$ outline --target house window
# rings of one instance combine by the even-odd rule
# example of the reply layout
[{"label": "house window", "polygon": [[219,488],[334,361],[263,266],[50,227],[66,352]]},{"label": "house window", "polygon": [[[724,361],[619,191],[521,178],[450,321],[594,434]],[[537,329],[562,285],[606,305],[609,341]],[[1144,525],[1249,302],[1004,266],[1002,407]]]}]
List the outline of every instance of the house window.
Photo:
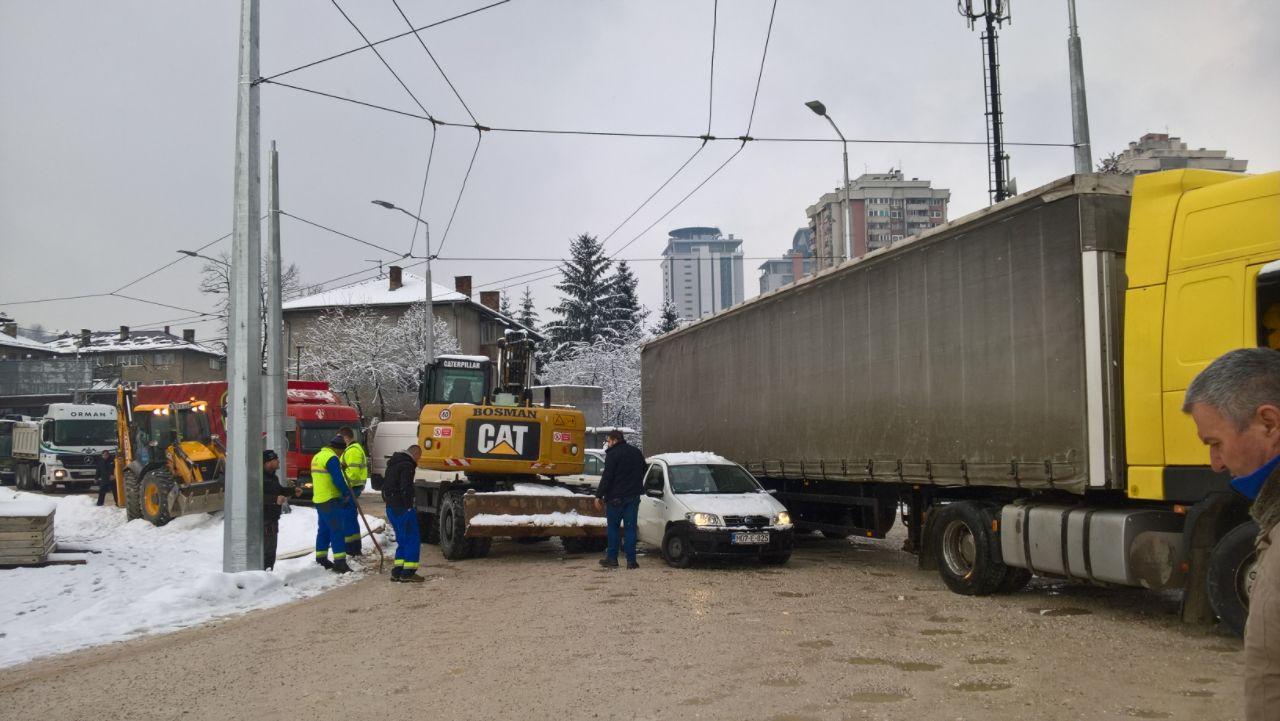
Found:
[{"label": "house window", "polygon": [[225,365],[223,360],[219,358],[210,357],[208,360],[209,369],[214,370],[224,370]]},{"label": "house window", "polygon": [[155,353],[153,361],[154,365],[161,367],[174,365],[176,361],[176,354],[169,352],[165,352],[163,353]]},{"label": "house window", "polygon": [[941,218],[942,216],[942,212],[938,210],[934,210],[930,212],[930,217],[935,218]]},{"label": "house window", "polygon": [[119,365],[126,367],[139,367],[143,365],[142,355],[131,354],[129,355],[123,355],[119,356]]}]

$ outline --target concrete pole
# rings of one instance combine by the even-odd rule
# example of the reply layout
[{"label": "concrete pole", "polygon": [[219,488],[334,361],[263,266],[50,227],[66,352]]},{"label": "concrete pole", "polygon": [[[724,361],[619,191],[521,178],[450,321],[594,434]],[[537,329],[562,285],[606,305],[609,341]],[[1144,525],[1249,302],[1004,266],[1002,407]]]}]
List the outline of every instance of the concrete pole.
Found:
[{"label": "concrete pole", "polygon": [[287,475],[285,425],[287,396],[284,363],[285,349],[283,335],[282,304],[282,286],[278,160],[275,141],[272,141],[269,160],[268,205],[267,289],[266,310],[266,381],[264,390],[265,414],[265,447],[276,451],[281,459],[280,476]]},{"label": "concrete pole", "polygon": [[259,0],[242,0],[235,151],[234,212],[228,352],[227,452],[224,509],[224,543],[223,570],[229,573],[262,569],[262,488],[261,479],[262,387],[261,344],[261,267],[258,90],[254,82],[258,75]]},{"label": "concrete pole", "polygon": [[1081,44],[1076,19],[1075,0],[1068,0],[1069,22],[1069,32],[1068,47],[1070,71],[1070,87],[1072,112],[1075,173],[1080,174],[1093,172],[1093,167],[1088,118]]},{"label": "concrete pole", "polygon": [[843,152],[843,173],[844,177],[843,194],[843,215],[844,237],[844,255],[846,260],[853,258],[853,252],[851,230],[850,184],[847,147],[847,143],[841,133]]},{"label": "concrete pole", "polygon": [[432,257],[429,230],[429,224],[419,218],[416,219],[424,224],[426,235],[425,286],[424,295],[424,321],[425,365],[429,365],[435,359],[434,328],[434,313],[432,291],[433,286],[431,264]]}]

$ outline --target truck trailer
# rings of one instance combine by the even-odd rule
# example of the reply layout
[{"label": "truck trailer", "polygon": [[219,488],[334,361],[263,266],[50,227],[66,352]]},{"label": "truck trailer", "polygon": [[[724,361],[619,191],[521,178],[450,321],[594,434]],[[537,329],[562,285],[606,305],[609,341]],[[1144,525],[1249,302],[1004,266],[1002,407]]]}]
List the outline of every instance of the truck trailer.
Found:
[{"label": "truck trailer", "polygon": [[1183,169],[1130,178],[1114,175],[1073,175],[824,271],[657,338],[642,349],[642,407],[649,453],[704,449],[746,466],[786,504],[799,530],[883,538],[901,513],[908,546],[957,593],[980,595],[1016,590],[1036,574],[1126,586],[1184,589],[1182,615],[1189,622],[1221,618],[1238,630],[1247,614],[1253,535],[1245,500],[1230,490],[1227,476],[1215,473],[1181,401],[1192,378],[1226,350],[1267,344],[1266,311],[1280,302],[1280,172],[1255,176]]}]

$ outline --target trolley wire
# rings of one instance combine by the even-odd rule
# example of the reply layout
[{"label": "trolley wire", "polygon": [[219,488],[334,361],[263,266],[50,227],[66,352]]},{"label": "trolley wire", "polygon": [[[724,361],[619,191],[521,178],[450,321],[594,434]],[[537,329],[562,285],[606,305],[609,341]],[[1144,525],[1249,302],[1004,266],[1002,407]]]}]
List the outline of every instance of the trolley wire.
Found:
[{"label": "trolley wire", "polygon": [[435,120],[430,113],[391,66],[382,54],[369,40],[365,34],[343,9],[336,0],[330,0],[334,6],[366,43],[367,47],[372,50],[386,68],[415,103],[430,120]]}]

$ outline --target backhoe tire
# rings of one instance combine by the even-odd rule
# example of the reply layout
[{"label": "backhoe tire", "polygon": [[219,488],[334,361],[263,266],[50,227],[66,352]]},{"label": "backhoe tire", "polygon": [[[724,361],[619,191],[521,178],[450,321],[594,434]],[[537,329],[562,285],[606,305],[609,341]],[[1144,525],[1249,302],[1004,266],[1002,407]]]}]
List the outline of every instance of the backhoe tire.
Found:
[{"label": "backhoe tire", "polygon": [[998,539],[991,530],[992,510],[978,502],[952,502],[939,508],[933,526],[933,538],[929,539],[938,562],[939,573],[946,584],[953,592],[964,595],[983,596],[998,592],[1009,568],[1002,561]]},{"label": "backhoe tire", "polygon": [[124,489],[127,520],[142,518],[142,491],[139,477],[134,471],[126,469],[124,473]]},{"label": "backhoe tire", "polygon": [[1206,582],[1210,606],[1224,625],[1234,633],[1242,636],[1248,615],[1251,588],[1257,573],[1255,540],[1258,534],[1258,525],[1252,521],[1246,521],[1225,534],[1214,547],[1210,556]]},{"label": "backhoe tire", "polygon": [[157,527],[165,526],[173,518],[169,503],[169,497],[177,484],[166,468],[159,467],[144,472],[139,480],[141,489],[140,498],[141,505],[140,509],[142,517]]},{"label": "backhoe tire", "polygon": [[439,543],[442,554],[447,560],[453,561],[462,560],[473,557],[476,545],[473,539],[465,537],[466,525],[462,493],[452,492],[445,495],[442,499],[439,516]]}]

